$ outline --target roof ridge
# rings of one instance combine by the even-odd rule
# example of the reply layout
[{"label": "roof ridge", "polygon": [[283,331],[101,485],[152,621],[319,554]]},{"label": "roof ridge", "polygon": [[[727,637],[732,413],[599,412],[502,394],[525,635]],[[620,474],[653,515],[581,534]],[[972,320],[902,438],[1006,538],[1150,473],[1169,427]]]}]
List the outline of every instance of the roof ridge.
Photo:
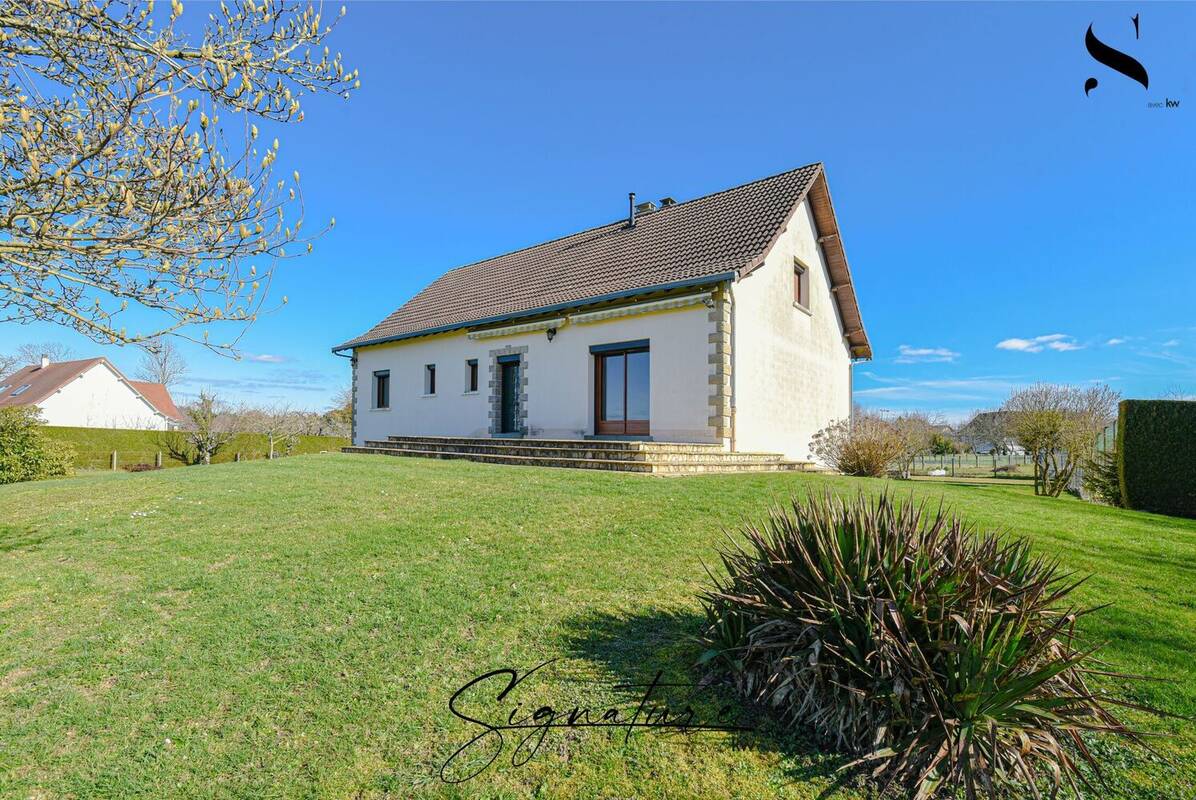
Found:
[{"label": "roof ridge", "polygon": [[[498,254],[479,259],[447,270],[439,276],[438,280],[452,273],[539,247],[580,235],[596,231],[625,222],[626,217],[558,236]],[[725,188],[659,208],[652,213],[674,210],[683,206],[733,191],[750,187],[757,184],[814,167],[822,168],[823,162],[816,161],[747,182]]]}]

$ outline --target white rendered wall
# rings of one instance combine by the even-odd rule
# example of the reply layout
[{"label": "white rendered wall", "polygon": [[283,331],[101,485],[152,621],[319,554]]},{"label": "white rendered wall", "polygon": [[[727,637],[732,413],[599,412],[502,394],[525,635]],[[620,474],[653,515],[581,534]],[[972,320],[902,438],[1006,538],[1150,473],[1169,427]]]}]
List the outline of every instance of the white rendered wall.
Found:
[{"label": "white rendered wall", "polygon": [[[709,423],[707,336],[713,328],[703,304],[685,308],[627,317],[584,325],[568,324],[560,328],[551,343],[543,331],[474,341],[462,332],[413,339],[357,349],[356,444],[398,435],[490,436],[490,351],[508,347],[526,347],[528,436],[538,438],[577,438],[594,433],[594,360],[588,348],[592,345],[649,339],[650,356],[650,435],[656,441],[715,442]],[[390,409],[373,410],[373,371],[390,370]],[[466,359],[479,360],[479,393],[465,393]],[[437,364],[437,395],[424,397],[424,367]]]},{"label": "white rendered wall", "polygon": [[56,426],[158,430],[166,430],[166,419],[102,362],[92,367],[65,385],[58,391],[38,404],[46,424]]},{"label": "white rendered wall", "polygon": [[[851,410],[850,351],[845,340],[808,204],[803,203],[761,267],[733,285],[733,363],[734,445],[737,450],[779,452],[795,460],[815,460],[808,449],[813,434],[835,420],[849,417]],[[809,268],[809,314],[793,303],[793,265],[795,256]]]}]

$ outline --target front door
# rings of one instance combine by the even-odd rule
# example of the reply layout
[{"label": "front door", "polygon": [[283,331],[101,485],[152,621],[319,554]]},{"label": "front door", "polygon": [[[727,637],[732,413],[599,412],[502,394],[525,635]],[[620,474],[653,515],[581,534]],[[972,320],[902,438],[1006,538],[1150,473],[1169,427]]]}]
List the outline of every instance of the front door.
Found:
[{"label": "front door", "polygon": [[596,382],[596,419],[595,432],[600,435],[648,435],[650,430],[649,417],[650,393],[650,365],[648,347],[638,347],[634,349],[595,353]]},{"label": "front door", "polygon": [[518,410],[519,374],[519,362],[499,363],[500,371],[501,406],[500,427],[500,433],[518,433]]}]

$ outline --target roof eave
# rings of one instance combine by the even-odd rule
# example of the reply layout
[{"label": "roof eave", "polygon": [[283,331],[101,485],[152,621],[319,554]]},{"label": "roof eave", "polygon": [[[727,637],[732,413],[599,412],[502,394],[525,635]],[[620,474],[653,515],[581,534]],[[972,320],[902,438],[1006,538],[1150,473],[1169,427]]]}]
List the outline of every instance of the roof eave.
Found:
[{"label": "roof eave", "polygon": [[644,294],[735,280],[740,273],[737,269],[711,275],[617,292],[546,306],[458,323],[454,323],[421,330],[360,341],[352,340],[332,348],[331,352],[337,354],[349,350],[492,324],[575,308],[596,303],[629,298]]}]

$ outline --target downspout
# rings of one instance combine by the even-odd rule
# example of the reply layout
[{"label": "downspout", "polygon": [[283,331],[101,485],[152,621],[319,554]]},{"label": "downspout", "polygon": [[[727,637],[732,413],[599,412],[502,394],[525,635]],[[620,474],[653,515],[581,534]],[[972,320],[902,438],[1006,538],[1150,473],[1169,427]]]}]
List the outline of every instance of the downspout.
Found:
[{"label": "downspout", "polygon": [[357,415],[357,378],[356,374],[357,364],[356,349],[353,349],[349,355],[335,350],[333,352],[335,355],[349,359],[351,363],[351,418],[350,445],[356,445]]}]

